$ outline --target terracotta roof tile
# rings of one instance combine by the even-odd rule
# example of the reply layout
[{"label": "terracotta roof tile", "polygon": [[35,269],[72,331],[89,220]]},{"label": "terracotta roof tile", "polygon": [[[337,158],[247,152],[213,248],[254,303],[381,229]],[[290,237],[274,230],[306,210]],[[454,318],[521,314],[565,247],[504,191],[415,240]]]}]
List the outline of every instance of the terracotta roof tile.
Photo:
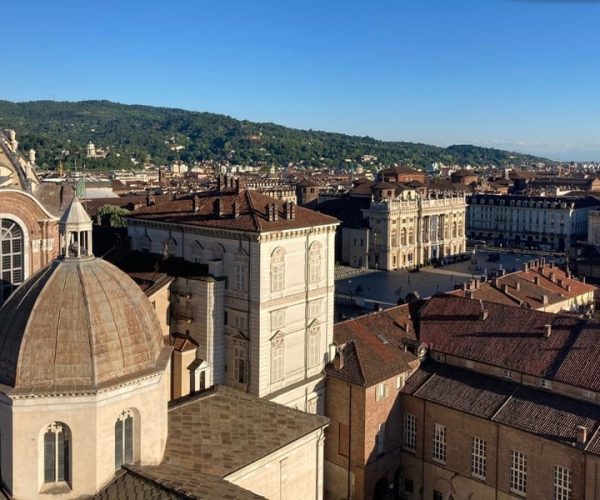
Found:
[{"label": "terracotta roof tile", "polygon": [[[324,225],[331,225],[340,223],[337,219],[302,207],[295,206],[295,218],[285,219],[285,201],[269,197],[252,190],[239,190],[231,189],[224,191],[213,191],[141,208],[130,216],[134,219],[160,221],[169,223],[253,232],[264,232],[303,228]],[[274,204],[277,212],[277,220],[269,220],[267,209],[268,204]],[[234,202],[239,210],[239,216],[234,217]],[[220,211],[216,208],[220,202]]]}]

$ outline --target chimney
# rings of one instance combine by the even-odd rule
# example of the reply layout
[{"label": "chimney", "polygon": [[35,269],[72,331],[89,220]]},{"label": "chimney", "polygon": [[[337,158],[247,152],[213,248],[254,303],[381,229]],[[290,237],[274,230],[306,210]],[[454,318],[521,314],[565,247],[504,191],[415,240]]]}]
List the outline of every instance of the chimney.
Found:
[{"label": "chimney", "polygon": [[267,216],[267,220],[270,222],[274,220],[273,209],[273,205],[272,203],[268,203],[265,208],[266,210]]},{"label": "chimney", "polygon": [[584,276],[582,276],[582,281],[581,279],[582,283],[586,283],[586,277]]},{"label": "chimney", "polygon": [[238,219],[240,215],[240,208],[239,203],[236,199],[233,204],[232,211],[233,217],[234,219]]},{"label": "chimney", "polygon": [[534,276],[533,281],[533,282],[535,285],[539,285],[540,283],[540,277],[538,276]]},{"label": "chimney", "polygon": [[550,280],[554,283],[556,282],[556,276],[554,272],[551,272],[549,276]]},{"label": "chimney", "polygon": [[235,181],[235,189],[238,194],[240,191],[240,179],[238,176]]},{"label": "chimney", "polygon": [[552,330],[551,324],[548,324],[544,325],[544,336],[545,338],[549,338],[551,336]]},{"label": "chimney", "polygon": [[343,349],[345,345],[344,343],[336,348],[335,355],[333,362],[335,368],[341,370],[344,366],[344,358]]},{"label": "chimney", "polygon": [[223,212],[222,204],[222,200],[218,197],[213,203],[213,215],[220,217],[222,216]]},{"label": "chimney", "polygon": [[290,210],[290,217],[291,219],[295,219],[296,217],[296,203],[292,202],[291,201]]},{"label": "chimney", "polygon": [[285,219],[291,219],[291,203],[289,200],[284,203],[284,213]]},{"label": "chimney", "polygon": [[479,319],[480,321],[484,321],[486,320],[488,316],[488,312],[484,307],[483,303],[480,299],[480,306]]},{"label": "chimney", "polygon": [[466,298],[470,299],[474,299],[474,292],[471,290],[467,290],[466,293]]},{"label": "chimney", "polygon": [[523,271],[526,272],[529,270],[529,263],[527,262],[523,264]]},{"label": "chimney", "polygon": [[221,191],[223,187],[224,181],[223,175],[221,174],[219,174],[217,178],[217,191]]},{"label": "chimney", "polygon": [[577,444],[584,445],[587,443],[587,428],[581,425],[576,427],[576,434]]},{"label": "chimney", "polygon": [[566,290],[569,292],[571,292],[572,288],[573,287],[569,284],[566,285]]},{"label": "chimney", "polygon": [[507,293],[508,291],[508,285],[506,284],[502,284],[501,287],[501,289],[503,293]]},{"label": "chimney", "polygon": [[499,269],[498,271],[498,275],[500,276],[504,276],[506,274],[506,270],[504,269]]}]

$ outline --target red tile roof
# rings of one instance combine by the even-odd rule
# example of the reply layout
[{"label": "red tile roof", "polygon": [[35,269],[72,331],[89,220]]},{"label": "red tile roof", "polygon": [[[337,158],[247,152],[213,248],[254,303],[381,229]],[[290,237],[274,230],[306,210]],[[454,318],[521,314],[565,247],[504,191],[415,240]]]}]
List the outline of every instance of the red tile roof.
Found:
[{"label": "red tile roof", "polygon": [[[285,219],[285,201],[269,197],[252,190],[240,189],[229,189],[227,190],[207,192],[141,208],[132,214],[131,218],[143,220],[160,221],[169,223],[253,232],[266,232],[336,224],[340,223],[337,219],[302,207],[295,206],[295,218]],[[274,204],[277,214],[277,220],[269,220],[267,209],[268,204]],[[234,202],[238,207],[240,216],[234,217]],[[221,204],[220,216],[215,210],[217,202]]]},{"label": "red tile roof", "polygon": [[[436,295],[430,299],[420,311],[420,340],[434,350],[466,359],[473,360],[542,378],[553,380],[595,391],[600,391],[600,326],[594,322],[577,318],[570,315],[555,314],[444,295]],[[551,333],[549,337],[544,336],[546,325],[551,325]],[[479,315],[483,306],[487,316],[483,321]]]},{"label": "red tile roof", "polygon": [[410,352],[405,349],[406,344],[415,340],[414,326],[410,317],[408,305],[402,305],[393,308],[342,322],[334,325],[334,342],[338,345],[343,345],[342,352],[344,359],[343,368],[336,368],[331,362],[326,369],[328,374],[362,386],[370,386],[397,375],[413,369],[417,358]]}]

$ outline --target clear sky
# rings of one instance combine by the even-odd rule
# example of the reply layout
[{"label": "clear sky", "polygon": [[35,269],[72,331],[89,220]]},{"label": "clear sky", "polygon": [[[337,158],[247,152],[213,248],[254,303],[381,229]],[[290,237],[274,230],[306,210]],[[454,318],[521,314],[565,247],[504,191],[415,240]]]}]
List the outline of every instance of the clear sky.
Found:
[{"label": "clear sky", "polygon": [[543,154],[561,160],[600,160],[600,1],[583,0],[351,0],[17,0],[3,10],[0,79],[0,98],[16,101],[43,99],[69,100],[100,99],[216,112],[256,121],[270,121],[289,126],[367,135],[382,139],[415,141],[443,145],[469,143]]}]

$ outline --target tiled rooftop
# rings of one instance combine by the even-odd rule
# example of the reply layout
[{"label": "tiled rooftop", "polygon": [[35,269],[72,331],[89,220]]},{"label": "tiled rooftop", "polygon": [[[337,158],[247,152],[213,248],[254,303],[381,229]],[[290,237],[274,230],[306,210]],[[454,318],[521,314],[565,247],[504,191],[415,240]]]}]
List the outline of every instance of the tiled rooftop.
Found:
[{"label": "tiled rooftop", "polygon": [[[130,217],[136,219],[223,229],[227,229],[250,232],[266,232],[326,225],[338,224],[338,219],[301,207],[295,207],[295,217],[286,219],[284,201],[266,196],[252,190],[229,188],[225,190],[207,192],[140,208]],[[269,204],[274,204],[277,215],[277,220],[269,220],[267,208]],[[234,217],[234,202],[238,208],[240,214]],[[215,212],[215,205],[220,202],[220,214]]]},{"label": "tiled rooftop", "polygon": [[341,369],[330,363],[327,368],[327,374],[360,385],[369,386],[398,374],[411,370],[416,360],[415,355],[405,349],[405,344],[416,339],[414,326],[409,311],[409,305],[402,305],[393,308],[359,317],[338,323],[334,327],[334,342],[338,345],[346,345],[342,350],[344,357],[344,364]]},{"label": "tiled rooftop", "polygon": [[273,452],[314,431],[327,425],[328,418],[309,414],[260,399],[254,396],[222,386],[219,386],[200,395],[176,403],[169,411],[169,437],[165,454],[165,464],[184,469],[191,475],[198,472],[223,477]]},{"label": "tiled rooftop", "polygon": [[[600,326],[592,320],[586,320],[568,315],[546,313],[529,309],[467,299],[446,295],[436,295],[427,302],[420,312],[420,340],[433,350],[465,359],[476,361],[545,379],[554,380],[593,391],[600,391]],[[546,325],[550,325],[551,334],[545,337]],[[485,310],[485,319],[480,318],[481,310]]]},{"label": "tiled rooftop", "polygon": [[570,445],[576,444],[577,426],[585,426],[589,438],[586,448],[588,452],[600,455],[600,407],[591,402],[580,401],[545,390],[517,384],[461,368],[448,366],[428,360],[411,376],[402,392],[413,396],[482,418],[490,420],[551,440]]}]

